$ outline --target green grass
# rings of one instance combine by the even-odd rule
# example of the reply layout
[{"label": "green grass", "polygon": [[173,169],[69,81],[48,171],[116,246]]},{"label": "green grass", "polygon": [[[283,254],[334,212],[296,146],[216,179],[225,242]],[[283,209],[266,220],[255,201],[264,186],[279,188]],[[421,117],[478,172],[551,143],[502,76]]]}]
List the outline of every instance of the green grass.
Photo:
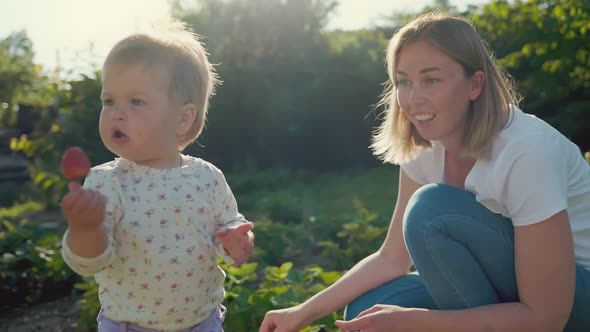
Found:
[{"label": "green grass", "polygon": [[238,174],[228,174],[227,179],[235,194],[240,210],[248,218],[270,219],[294,222],[298,222],[313,217],[332,217],[352,214],[362,207],[388,218],[393,211],[397,195],[398,174],[400,168],[393,166],[381,166],[376,168],[366,169],[354,169],[337,172],[314,173],[306,171],[292,171],[284,169],[278,169],[263,171],[242,172]]},{"label": "green grass", "polygon": [[360,207],[364,207],[370,211],[378,213],[382,215],[390,215],[393,211],[397,195],[398,173],[398,167],[387,167],[386,166],[367,170],[350,170],[337,173],[319,174],[305,191],[305,197],[315,209],[317,214],[321,216],[343,213],[347,215],[353,213]]}]

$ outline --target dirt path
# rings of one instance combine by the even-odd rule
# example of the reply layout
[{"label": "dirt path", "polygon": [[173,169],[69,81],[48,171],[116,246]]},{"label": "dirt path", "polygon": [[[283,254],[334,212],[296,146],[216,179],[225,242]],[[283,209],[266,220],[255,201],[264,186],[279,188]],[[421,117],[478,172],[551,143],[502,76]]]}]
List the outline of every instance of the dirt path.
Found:
[{"label": "dirt path", "polygon": [[55,332],[73,332],[76,328],[80,313],[80,308],[77,302],[80,298],[74,296],[70,296],[57,300],[39,304],[29,308],[23,309],[16,309],[12,311],[0,313],[0,332],[30,332],[34,331]]}]

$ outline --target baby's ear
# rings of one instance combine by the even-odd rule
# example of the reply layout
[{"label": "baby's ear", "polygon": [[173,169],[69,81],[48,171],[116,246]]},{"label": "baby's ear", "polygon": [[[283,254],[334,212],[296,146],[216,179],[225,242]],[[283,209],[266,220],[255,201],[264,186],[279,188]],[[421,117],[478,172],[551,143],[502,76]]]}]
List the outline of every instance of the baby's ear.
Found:
[{"label": "baby's ear", "polygon": [[189,103],[181,106],[180,114],[178,118],[177,131],[177,135],[181,136],[185,136],[192,126],[196,116],[197,111],[196,107],[193,103]]}]

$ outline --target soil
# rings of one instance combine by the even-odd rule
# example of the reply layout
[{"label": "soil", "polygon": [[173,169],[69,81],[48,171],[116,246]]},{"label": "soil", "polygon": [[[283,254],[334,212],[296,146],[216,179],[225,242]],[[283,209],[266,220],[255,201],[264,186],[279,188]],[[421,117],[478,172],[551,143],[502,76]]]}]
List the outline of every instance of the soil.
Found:
[{"label": "soil", "polygon": [[35,305],[29,308],[23,308],[15,309],[9,312],[4,312],[0,313],[0,331],[5,332],[28,332],[37,331],[56,332],[75,331],[80,314],[80,308],[77,302],[80,298],[75,296],[70,296],[56,300]]}]

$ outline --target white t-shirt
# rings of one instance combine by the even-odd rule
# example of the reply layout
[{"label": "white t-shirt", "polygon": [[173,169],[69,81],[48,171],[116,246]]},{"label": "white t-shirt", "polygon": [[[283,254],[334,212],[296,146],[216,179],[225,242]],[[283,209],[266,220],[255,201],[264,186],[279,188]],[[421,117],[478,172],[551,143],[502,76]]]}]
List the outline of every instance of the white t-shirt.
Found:
[{"label": "white t-shirt", "polygon": [[[477,160],[465,181],[465,190],[475,194],[476,200],[493,212],[498,213],[512,220],[514,226],[530,225],[544,220],[567,208],[573,236],[576,263],[590,270],[590,165],[584,159],[579,148],[554,128],[538,118],[514,108],[507,126],[495,137],[490,160]],[[440,142],[433,142],[432,149],[422,151],[416,159],[401,165],[405,173],[418,184],[443,183],[444,161],[444,148]]]},{"label": "white t-shirt", "polygon": [[106,317],[112,320],[129,322],[145,327],[167,331],[172,331],[190,327],[204,320],[225,298],[224,285],[225,273],[218,265],[218,254],[231,263],[213,232],[246,221],[238,211],[236,201],[221,171],[211,164],[201,159],[183,155],[183,165],[178,168],[163,170],[146,167],[122,158],[94,167],[85,181],[84,187],[97,190],[107,198],[107,213],[104,223],[108,231],[109,244],[104,253],[93,259],[80,257],[71,252],[64,238],[62,254],[67,264],[77,273],[87,276],[94,275],[99,287],[99,298]]}]

